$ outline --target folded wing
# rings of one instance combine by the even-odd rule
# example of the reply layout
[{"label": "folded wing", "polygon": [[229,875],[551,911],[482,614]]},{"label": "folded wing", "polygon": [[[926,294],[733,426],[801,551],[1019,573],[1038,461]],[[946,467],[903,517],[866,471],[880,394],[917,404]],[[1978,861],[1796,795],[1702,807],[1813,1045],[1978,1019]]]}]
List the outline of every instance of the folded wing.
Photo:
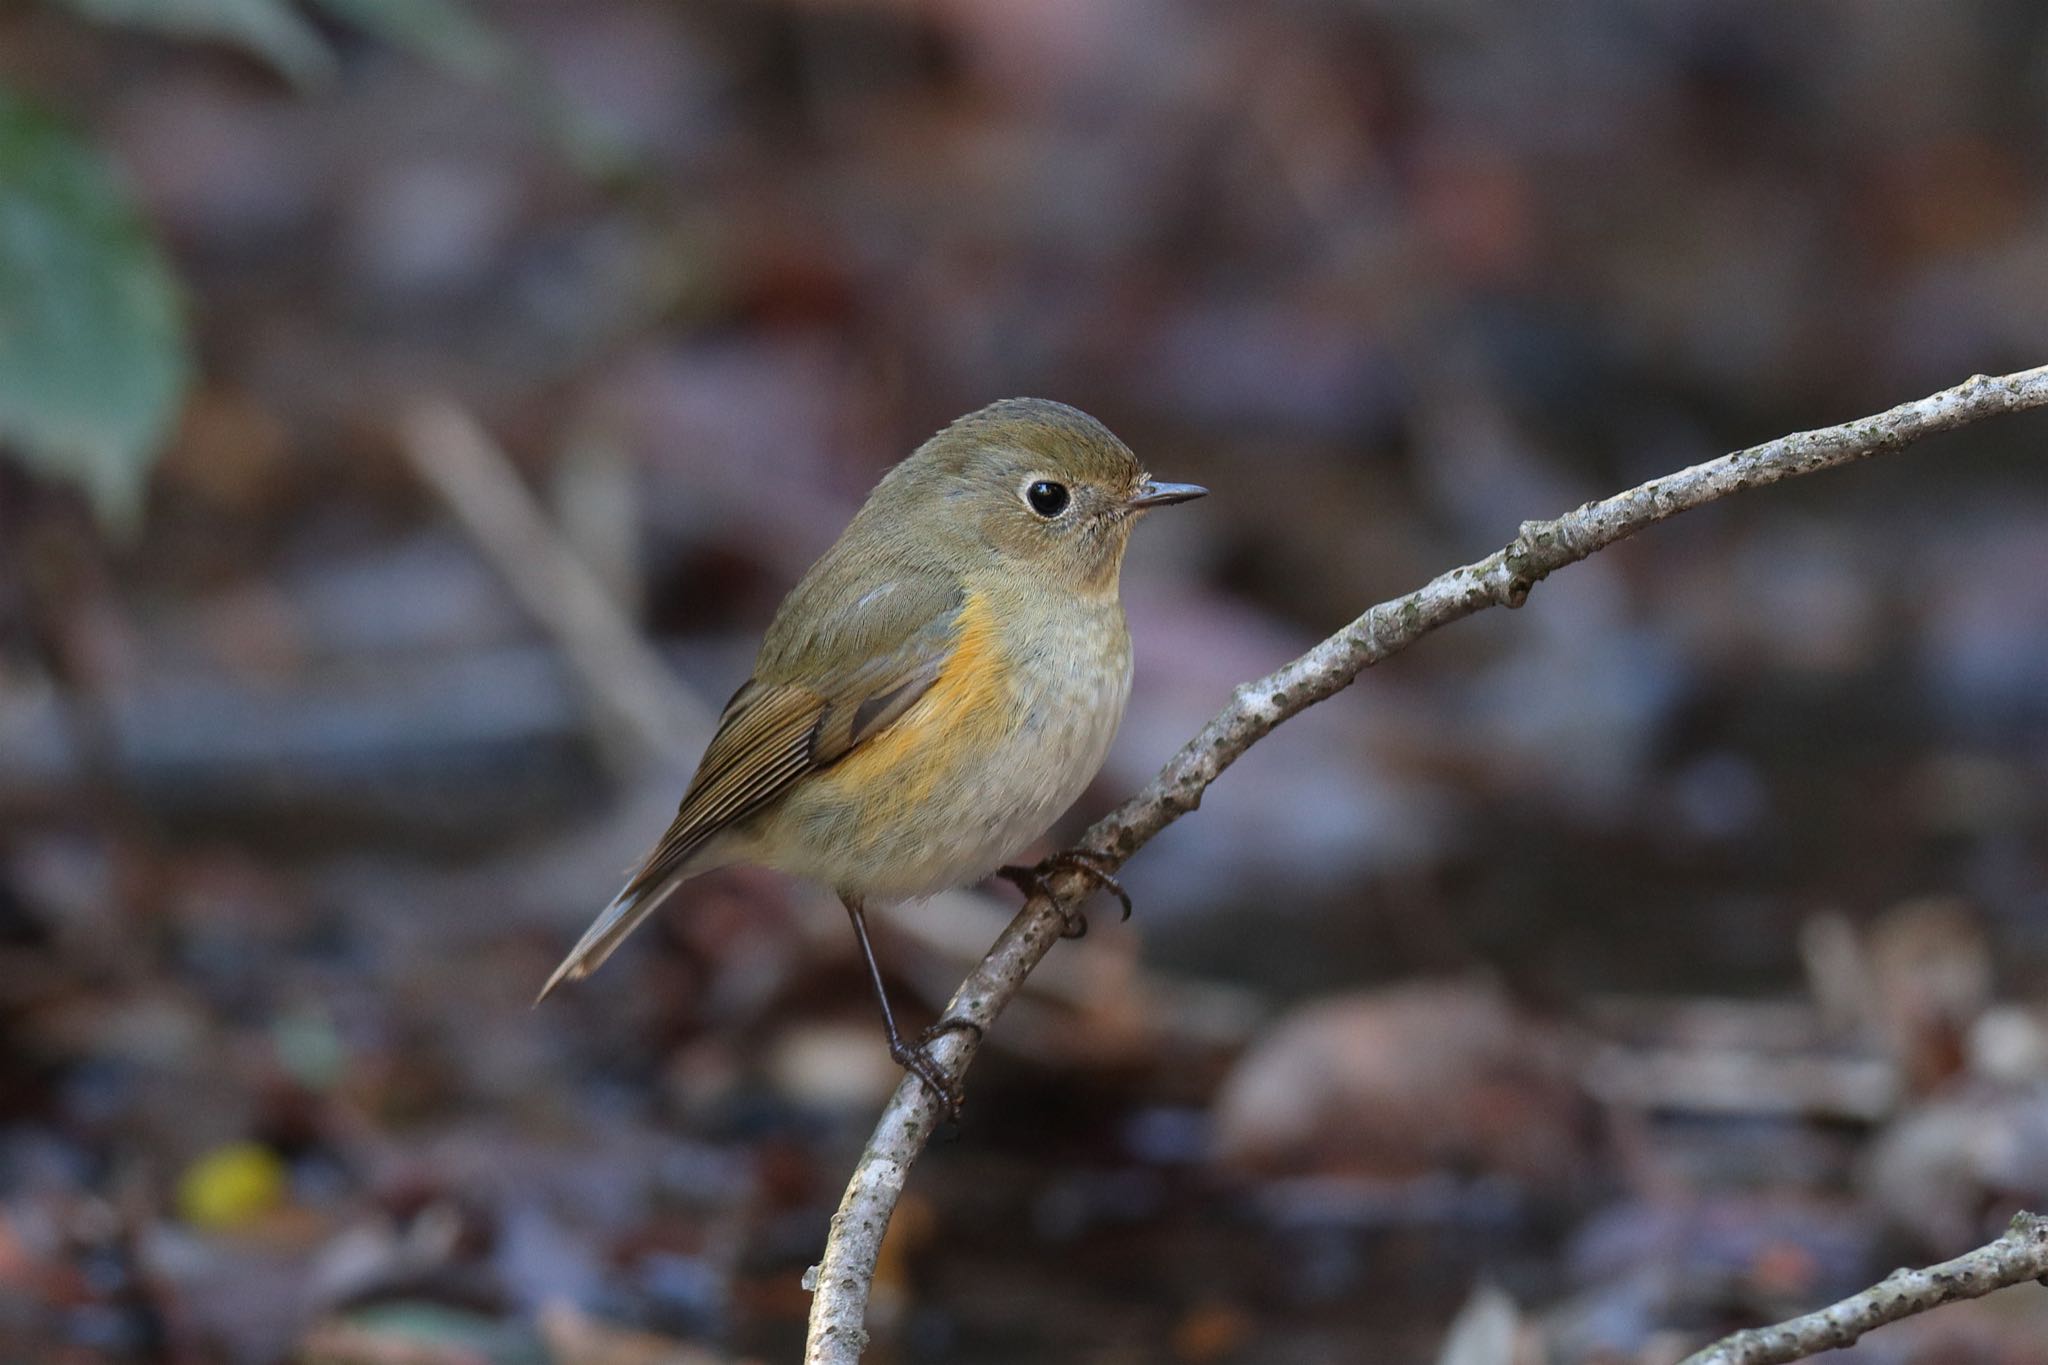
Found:
[{"label": "folded wing", "polygon": [[[716,835],[774,803],[804,776],[829,766],[885,730],[937,681],[958,639],[962,594],[941,579],[911,572],[869,587],[839,612],[804,613],[834,623],[827,631],[812,632],[798,648],[773,648],[789,636],[786,620],[778,619],[753,677],[735,693],[666,833],[541,989],[541,1000],[563,981],[582,979],[602,963],[674,886],[689,874],[693,859]],[[810,588],[813,603],[819,590],[833,585],[807,582],[790,601]]]}]

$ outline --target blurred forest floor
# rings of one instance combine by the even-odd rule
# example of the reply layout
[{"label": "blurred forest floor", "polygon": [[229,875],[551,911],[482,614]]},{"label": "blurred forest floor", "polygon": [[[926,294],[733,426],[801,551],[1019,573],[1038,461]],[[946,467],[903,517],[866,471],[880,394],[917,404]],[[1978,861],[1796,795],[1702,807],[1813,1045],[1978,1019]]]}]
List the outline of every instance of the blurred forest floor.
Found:
[{"label": "blurred forest floor", "polygon": [[[1139,538],[1127,576],[1138,690],[1112,760],[1066,832],[1142,782],[1228,695],[1373,603],[1505,543],[1519,523],[1737,446],[2048,357],[2048,12],[2030,4],[1564,7],[1318,0],[1278,4],[505,0],[473,7],[522,65],[467,79],[321,12],[309,20],[332,68],[297,85],[235,48],[90,24],[56,3],[0,8],[0,83],[69,118],[121,166],[189,298],[199,376],[131,536],[103,535],[69,488],[0,466],[0,1360],[708,1363],[796,1358],[808,1299],[799,1286],[868,1123],[895,1080],[842,916],[819,890],[739,872],[695,883],[597,977],[532,1010],[533,991],[667,818],[703,732],[778,599],[888,465],[951,416],[1013,392],[1066,399],[1104,419],[1164,478],[1204,482],[1215,496]],[[1526,1360],[1652,1362],[1980,1242],[2048,1179],[2048,487],[2038,421],[2014,420],[1688,518],[1559,575],[1521,612],[1459,626],[1274,734],[1126,871],[1138,916],[1057,948],[972,1074],[964,1122],[918,1166],[873,1306],[876,1362],[1328,1362],[1432,1360],[1454,1316],[1511,1320]],[[400,417],[429,398],[470,410],[683,689],[665,742],[621,721],[408,457]],[[986,887],[887,915],[879,947],[904,998],[936,1009],[1015,904]],[[2048,1363],[2048,1299],[2019,1292],[1873,1335],[1854,1361]]]}]

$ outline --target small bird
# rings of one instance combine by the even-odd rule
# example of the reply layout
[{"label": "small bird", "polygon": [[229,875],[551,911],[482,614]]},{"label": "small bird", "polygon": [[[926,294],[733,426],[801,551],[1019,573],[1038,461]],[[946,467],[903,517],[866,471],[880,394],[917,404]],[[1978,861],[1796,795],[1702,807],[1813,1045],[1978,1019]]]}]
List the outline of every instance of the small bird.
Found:
[{"label": "small bird", "polygon": [[766,867],[832,886],[849,914],[878,1001],[891,1055],[957,1114],[959,1099],[925,1045],[942,1030],[975,1025],[943,1019],[914,1043],[900,1035],[866,929],[866,904],[917,898],[999,874],[1034,892],[1055,867],[1077,868],[1130,904],[1108,871],[1071,852],[1030,867],[1005,865],[1075,801],[1102,763],[1129,699],[1133,660],[1118,584],[1131,528],[1146,510],[1203,497],[1203,487],[1153,481],[1124,443],[1093,418],[1059,402],[1026,398],[1003,400],[955,420],[886,474],[839,538],[778,607],[748,679],[733,696],[667,831],[540,991],[589,975],[682,880],[739,863]]}]

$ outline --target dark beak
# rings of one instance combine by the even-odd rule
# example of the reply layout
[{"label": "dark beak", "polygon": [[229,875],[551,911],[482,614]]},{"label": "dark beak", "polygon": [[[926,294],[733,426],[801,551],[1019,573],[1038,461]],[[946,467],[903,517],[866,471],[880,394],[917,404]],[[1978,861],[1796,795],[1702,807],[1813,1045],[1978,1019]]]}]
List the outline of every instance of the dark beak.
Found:
[{"label": "dark beak", "polygon": [[1198,485],[1152,481],[1146,481],[1126,505],[1131,509],[1140,510],[1182,503],[1203,497],[1209,490]]}]

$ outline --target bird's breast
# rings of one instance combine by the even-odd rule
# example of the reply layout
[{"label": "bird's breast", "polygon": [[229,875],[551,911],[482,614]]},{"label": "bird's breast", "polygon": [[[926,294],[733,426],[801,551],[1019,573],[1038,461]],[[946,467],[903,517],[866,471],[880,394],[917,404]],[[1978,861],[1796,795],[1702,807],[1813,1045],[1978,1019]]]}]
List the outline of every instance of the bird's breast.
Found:
[{"label": "bird's breast", "polygon": [[933,687],[886,731],[792,793],[781,822],[805,846],[796,871],[870,894],[912,896],[979,878],[1037,838],[1080,794],[1102,763],[1124,712],[1131,684],[1131,651],[1121,608],[1113,599],[1104,604],[1068,600],[1060,612],[1006,611],[998,598],[970,593],[954,650]]}]

